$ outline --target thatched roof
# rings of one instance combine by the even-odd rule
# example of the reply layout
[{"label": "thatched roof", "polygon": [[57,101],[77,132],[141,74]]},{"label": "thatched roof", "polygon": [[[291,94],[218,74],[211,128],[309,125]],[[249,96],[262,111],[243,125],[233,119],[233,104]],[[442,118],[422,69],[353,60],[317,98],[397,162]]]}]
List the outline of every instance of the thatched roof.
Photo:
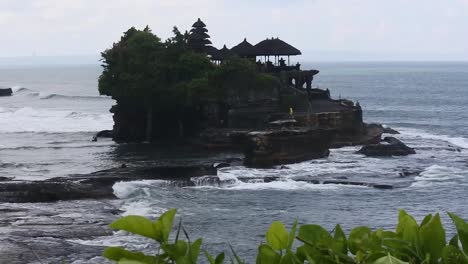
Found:
[{"label": "thatched roof", "polygon": [[242,57],[243,56],[256,56],[259,52],[257,49],[244,38],[244,41],[240,43],[232,48],[231,49],[232,52]]},{"label": "thatched roof", "polygon": [[205,50],[207,54],[212,56],[212,57],[216,55],[219,51],[217,48],[210,45],[208,46],[207,47],[206,45]]},{"label": "thatched roof", "polygon": [[222,49],[219,50],[213,54],[212,55],[211,59],[214,60],[225,60],[229,58],[235,57],[237,55],[225,46],[227,45],[224,45]]},{"label": "thatched roof", "polygon": [[190,31],[190,33],[199,32],[206,32],[204,33],[208,32],[208,29],[204,27],[200,27],[196,28],[192,28]]},{"label": "thatched roof", "polygon": [[203,23],[199,17],[198,19],[192,26],[192,27],[197,28],[201,28],[206,27],[206,24],[204,22]]},{"label": "thatched roof", "polygon": [[197,32],[195,31],[190,34],[189,35],[189,39],[196,39],[198,40],[209,39],[210,37],[207,33],[203,32]]},{"label": "thatched roof", "polygon": [[254,46],[257,50],[257,56],[280,56],[297,55],[301,55],[301,51],[289,44],[283,41],[278,38],[273,38],[271,39],[267,39],[260,42]]}]

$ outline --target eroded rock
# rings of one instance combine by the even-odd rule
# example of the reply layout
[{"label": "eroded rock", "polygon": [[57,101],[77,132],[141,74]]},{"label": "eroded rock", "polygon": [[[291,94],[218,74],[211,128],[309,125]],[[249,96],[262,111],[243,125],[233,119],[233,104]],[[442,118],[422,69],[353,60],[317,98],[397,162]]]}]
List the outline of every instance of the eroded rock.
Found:
[{"label": "eroded rock", "polygon": [[383,144],[381,143],[377,144],[367,145],[361,148],[357,153],[362,154],[373,157],[384,156],[404,156],[416,153],[414,149],[409,147],[399,140],[393,137],[385,137],[384,140],[387,144]]},{"label": "eroded rock", "polygon": [[244,165],[251,167],[271,167],[275,165],[294,163],[312,159],[321,158],[328,156],[331,143],[335,135],[335,130],[319,129],[287,129],[281,130],[255,132],[247,133],[248,142],[244,152],[245,156]]},{"label": "eroded rock", "polygon": [[11,88],[0,88],[0,96],[11,96],[13,92]]}]

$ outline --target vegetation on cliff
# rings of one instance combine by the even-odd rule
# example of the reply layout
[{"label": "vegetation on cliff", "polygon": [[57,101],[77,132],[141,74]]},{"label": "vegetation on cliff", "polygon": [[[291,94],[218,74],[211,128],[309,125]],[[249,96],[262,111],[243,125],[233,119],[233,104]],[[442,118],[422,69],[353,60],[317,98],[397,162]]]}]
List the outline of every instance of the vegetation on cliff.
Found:
[{"label": "vegetation on cliff", "polygon": [[[183,34],[175,27],[173,31],[175,35],[164,42],[147,27],[141,31],[132,27],[124,33],[120,40],[102,53],[103,71],[99,79],[99,92],[103,95],[109,95],[118,101],[130,101],[135,102],[146,109],[148,137],[152,132],[154,117],[153,113],[157,113],[159,117],[164,116],[172,119],[179,120],[181,127],[197,126],[204,117],[202,112],[197,116],[190,118],[192,124],[184,124],[184,115],[188,112],[197,112],[203,104],[212,103],[229,105],[233,98],[247,100],[252,90],[265,91],[276,89],[280,83],[276,77],[260,73],[253,61],[247,59],[233,58],[219,65],[213,64],[207,54],[194,51],[188,44],[189,37],[187,33]],[[157,124],[163,122],[166,120],[157,120]]]},{"label": "vegetation on cliff", "polygon": [[[419,225],[411,215],[400,209],[397,227],[394,231],[380,229],[374,230],[365,226],[354,227],[347,237],[339,224],[330,232],[318,225],[307,224],[297,227],[297,220],[289,233],[282,223],[277,221],[272,223],[266,234],[266,243],[262,243],[258,248],[256,263],[261,264],[297,264],[302,263],[319,264],[359,264],[459,264],[468,263],[468,223],[456,215],[449,213],[458,233],[447,244],[445,232],[439,214],[428,214]],[[156,222],[140,216],[126,216],[112,223],[110,227],[116,230],[122,230],[154,240],[158,247],[158,252],[154,255],[146,255],[141,252],[132,252],[119,247],[110,247],[105,250],[104,255],[108,259],[121,263],[198,263],[203,239],[191,240],[180,222],[173,242],[169,240],[176,211],[172,209],[163,214]],[[225,263],[225,252],[214,257],[205,251],[205,255],[209,263],[214,264]],[[233,255],[232,263],[245,263],[232,249]],[[187,240],[182,239],[182,231]]]}]

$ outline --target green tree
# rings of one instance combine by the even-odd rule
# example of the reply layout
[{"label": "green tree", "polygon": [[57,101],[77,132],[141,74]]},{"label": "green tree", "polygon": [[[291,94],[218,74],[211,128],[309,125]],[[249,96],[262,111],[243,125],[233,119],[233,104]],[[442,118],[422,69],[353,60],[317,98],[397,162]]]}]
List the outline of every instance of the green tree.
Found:
[{"label": "green tree", "polygon": [[108,49],[102,53],[103,71],[99,79],[99,90],[101,94],[111,96],[118,101],[123,98],[128,97],[136,98],[146,107],[147,121],[147,126],[146,136],[147,140],[151,139],[153,124],[153,113],[157,112],[180,120],[184,108],[191,105],[190,94],[187,90],[188,84],[191,80],[205,76],[208,71],[212,70],[213,66],[207,57],[202,54],[196,54],[187,47],[187,34],[182,34],[174,27],[174,37],[164,43],[147,27],[143,30],[138,30],[132,27],[122,36],[119,42],[113,44],[112,48]]}]

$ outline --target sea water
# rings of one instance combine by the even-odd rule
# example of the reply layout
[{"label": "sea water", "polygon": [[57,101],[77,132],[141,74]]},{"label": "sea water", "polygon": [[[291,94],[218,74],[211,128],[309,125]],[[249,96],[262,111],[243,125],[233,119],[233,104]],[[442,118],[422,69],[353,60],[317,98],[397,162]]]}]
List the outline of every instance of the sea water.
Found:
[{"label": "sea water", "polygon": [[[155,217],[170,208],[176,208],[192,238],[205,237],[204,244],[209,251],[218,252],[227,248],[229,242],[245,259],[252,259],[258,244],[264,240],[264,234],[272,220],[281,220],[289,227],[296,219],[301,223],[318,223],[331,230],[336,223],[342,224],[345,230],[358,225],[389,228],[395,227],[398,209],[405,209],[421,220],[426,213],[441,212],[445,225],[450,226],[445,212],[451,211],[468,220],[468,63],[431,62],[419,63],[405,62],[349,63],[310,63],[302,67],[316,68],[321,71],[314,81],[314,87],[329,88],[334,98],[347,98],[360,103],[363,109],[365,121],[382,123],[401,132],[397,137],[416,150],[417,154],[405,157],[369,158],[355,153],[360,147],[349,147],[331,150],[330,157],[288,165],[288,169],[250,169],[240,166],[220,169],[220,185],[211,185],[195,179],[196,187],[176,187],[164,181],[139,181],[114,184],[114,189],[122,215],[137,214]],[[14,96],[0,98],[0,176],[13,177],[18,180],[38,180],[116,167],[123,163],[146,163],[149,156],[139,154],[139,149],[148,148],[142,145],[118,145],[109,140],[90,141],[98,130],[112,129],[113,121],[109,109],[116,102],[97,93],[97,79],[101,70],[97,65],[81,66],[57,66],[1,68],[0,73],[0,87],[13,87]],[[387,190],[339,185],[310,184],[303,181],[295,181],[298,177],[321,180],[346,178],[355,181],[395,185],[395,189]],[[74,242],[90,245],[116,245],[124,243],[126,236],[116,232],[114,236]],[[144,246],[147,241],[136,239],[135,244]],[[263,181],[265,177],[277,179],[273,181]],[[406,177],[404,172],[413,172]]]}]

